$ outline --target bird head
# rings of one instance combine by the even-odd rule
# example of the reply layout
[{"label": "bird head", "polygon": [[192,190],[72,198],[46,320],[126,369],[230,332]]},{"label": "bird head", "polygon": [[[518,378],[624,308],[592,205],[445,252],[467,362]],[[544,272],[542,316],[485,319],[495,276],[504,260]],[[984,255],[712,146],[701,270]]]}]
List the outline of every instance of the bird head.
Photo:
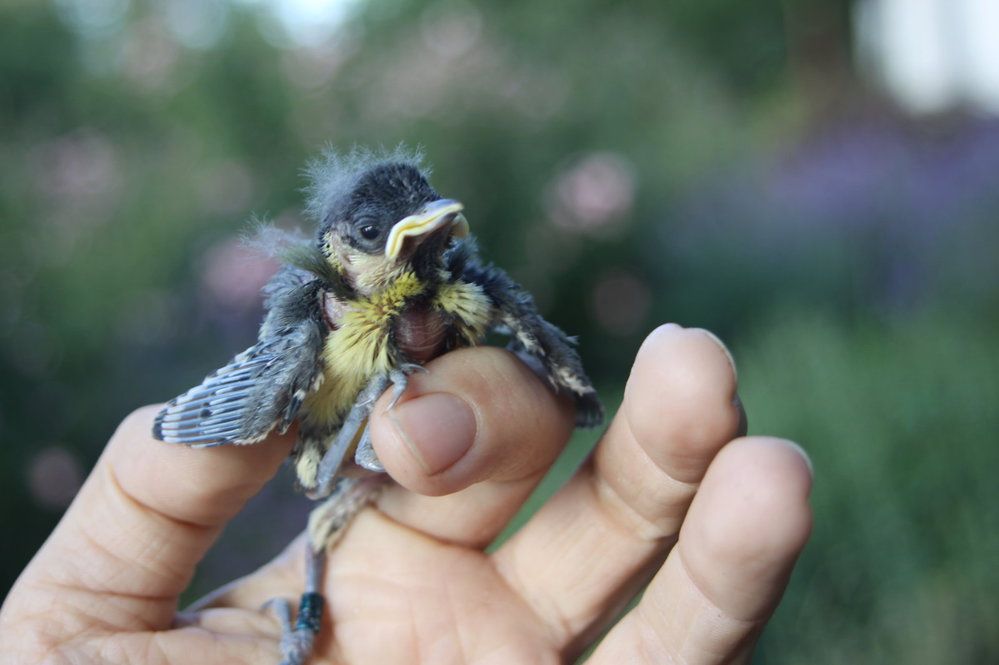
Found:
[{"label": "bird head", "polygon": [[371,293],[389,284],[394,277],[409,269],[428,277],[437,271],[444,252],[453,238],[468,235],[468,225],[462,213],[463,205],[457,201],[441,197],[431,186],[415,160],[391,159],[369,160],[362,165],[353,167],[349,178],[338,169],[330,169],[326,176],[334,182],[321,183],[322,173],[315,174],[313,192],[325,193],[325,200],[320,202],[321,221],[318,241],[326,260],[360,293]]}]

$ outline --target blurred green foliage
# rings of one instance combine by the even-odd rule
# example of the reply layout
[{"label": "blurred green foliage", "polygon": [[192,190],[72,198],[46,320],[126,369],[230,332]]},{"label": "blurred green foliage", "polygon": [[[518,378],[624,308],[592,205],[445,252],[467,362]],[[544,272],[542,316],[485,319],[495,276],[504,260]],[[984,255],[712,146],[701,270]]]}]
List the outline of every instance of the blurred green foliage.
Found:
[{"label": "blurred green foliage", "polygon": [[[849,2],[567,2],[555,9],[521,1],[492,6],[455,1],[368,0],[326,38],[296,42],[262,3],[59,0],[52,4],[22,2],[0,6],[0,404],[0,481],[6,489],[0,515],[8,531],[0,562],[5,589],[40,545],[123,413],[141,404],[171,397],[253,339],[260,308],[255,289],[273,266],[239,244],[251,215],[300,226],[300,167],[325,144],[423,144],[439,190],[463,200],[485,253],[531,288],[548,317],[580,337],[586,363],[613,403],[646,330],[666,319],[716,329],[735,349],[752,432],[787,436],[801,442],[816,462],[815,534],[757,657],[765,663],[979,663],[999,660],[999,491],[995,490],[999,332],[999,122],[959,114],[935,119],[907,119],[864,85],[849,56]],[[260,564],[300,528],[306,507],[279,481],[252,505],[206,561],[195,592]],[[551,492],[582,459],[596,435],[580,434],[533,501]]]},{"label": "blurred green foliage", "polygon": [[864,662],[949,663],[986,663],[999,655],[999,582],[994,565],[999,556],[999,508],[994,471],[999,463],[994,437],[999,428],[999,364],[994,333],[954,312],[885,325],[846,325],[823,316],[797,315],[778,318],[740,344],[742,390],[754,433],[777,432],[806,443],[817,473],[812,502],[816,517],[814,534],[763,648],[763,662],[822,663]]}]

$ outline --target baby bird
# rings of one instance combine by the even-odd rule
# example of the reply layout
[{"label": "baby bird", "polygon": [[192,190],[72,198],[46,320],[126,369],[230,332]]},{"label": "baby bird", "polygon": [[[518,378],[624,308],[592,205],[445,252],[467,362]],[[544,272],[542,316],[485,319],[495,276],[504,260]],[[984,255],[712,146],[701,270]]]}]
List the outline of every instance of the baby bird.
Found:
[{"label": "baby bird", "polygon": [[[319,224],[315,242],[293,242],[281,251],[286,263],[264,288],[266,314],[255,343],[195,387],[168,403],[155,420],[153,434],[158,440],[198,447],[257,444],[273,431],[283,432],[298,420],[298,440],[292,452],[297,479],[310,498],[327,500],[310,515],[306,589],[293,627],[288,603],[280,599],[272,603],[284,628],[282,664],[301,665],[309,658],[322,611],[321,576],[324,553],[353,515],[375,496],[383,469],[371,445],[366,422],[377,398],[390,387],[393,393],[390,409],[406,389],[407,376],[447,350],[479,344],[491,330],[510,335],[510,348],[547,379],[553,389],[573,396],[580,427],[601,424],[604,411],[569,336],[538,315],[531,296],[499,269],[481,262],[460,202],[440,196],[429,183],[419,157],[399,150],[389,155],[356,150],[345,156],[330,152],[310,166],[307,213]],[[370,477],[341,476],[341,467],[351,457]]]}]

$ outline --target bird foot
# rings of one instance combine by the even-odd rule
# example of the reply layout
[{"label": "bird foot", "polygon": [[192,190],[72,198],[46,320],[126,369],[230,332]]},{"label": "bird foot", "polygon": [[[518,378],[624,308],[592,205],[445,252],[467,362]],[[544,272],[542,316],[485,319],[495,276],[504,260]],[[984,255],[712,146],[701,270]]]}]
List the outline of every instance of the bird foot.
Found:
[{"label": "bird foot", "polygon": [[408,385],[408,377],[414,373],[421,372],[425,373],[429,371],[421,365],[412,363],[404,363],[397,368],[390,371],[389,378],[393,385],[391,400],[387,406],[387,410],[393,409],[397,404]]},{"label": "bird foot", "polygon": [[[293,625],[291,618],[291,606],[287,599],[281,598],[274,598],[267,602],[263,609],[273,611],[282,627],[282,634],[279,645],[281,656],[280,665],[305,665],[312,654],[315,637],[318,627],[318,618],[316,622],[316,631],[309,627],[296,625],[302,623],[302,609],[299,610],[299,621]],[[322,597],[315,593],[321,602]],[[306,595],[303,595],[303,606]]]},{"label": "bird foot", "polygon": [[375,401],[385,391],[391,378],[384,375],[379,375],[370,381],[358,397],[357,401],[351,409],[322,459],[317,472],[315,485],[305,492],[310,499],[319,500],[328,497],[334,490],[340,469],[347,454],[370,414]]},{"label": "bird foot", "polygon": [[373,447],[370,431],[370,424],[364,430],[355,452],[354,460],[357,465],[369,471],[376,473],[385,473],[385,467],[380,461]]},{"label": "bird foot", "polygon": [[316,548],[311,541],[306,547],[305,560],[305,590],[301,596],[296,621],[292,624],[291,607],[285,598],[275,598],[265,603],[263,609],[273,611],[281,625],[282,635],[279,646],[282,658],[279,665],[304,665],[312,654],[315,638],[320,628],[325,601],[319,590],[322,584],[322,575],[325,562],[325,548]]}]

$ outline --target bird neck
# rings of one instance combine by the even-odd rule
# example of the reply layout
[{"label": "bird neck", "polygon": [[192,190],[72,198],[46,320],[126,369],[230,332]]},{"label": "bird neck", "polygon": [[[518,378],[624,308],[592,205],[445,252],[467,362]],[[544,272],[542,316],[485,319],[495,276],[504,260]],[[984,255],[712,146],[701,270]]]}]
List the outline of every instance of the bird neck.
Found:
[{"label": "bird neck", "polygon": [[377,255],[356,254],[345,268],[345,274],[357,293],[363,297],[369,297],[377,293],[394,288],[395,284],[405,277],[414,274],[409,263],[392,261]]},{"label": "bird neck", "polygon": [[355,298],[368,299],[376,299],[387,293],[393,300],[397,295],[414,296],[431,289],[432,282],[437,282],[433,279],[429,279],[408,262],[397,263],[365,255],[346,268],[343,274],[346,280],[352,287],[355,293]]}]

